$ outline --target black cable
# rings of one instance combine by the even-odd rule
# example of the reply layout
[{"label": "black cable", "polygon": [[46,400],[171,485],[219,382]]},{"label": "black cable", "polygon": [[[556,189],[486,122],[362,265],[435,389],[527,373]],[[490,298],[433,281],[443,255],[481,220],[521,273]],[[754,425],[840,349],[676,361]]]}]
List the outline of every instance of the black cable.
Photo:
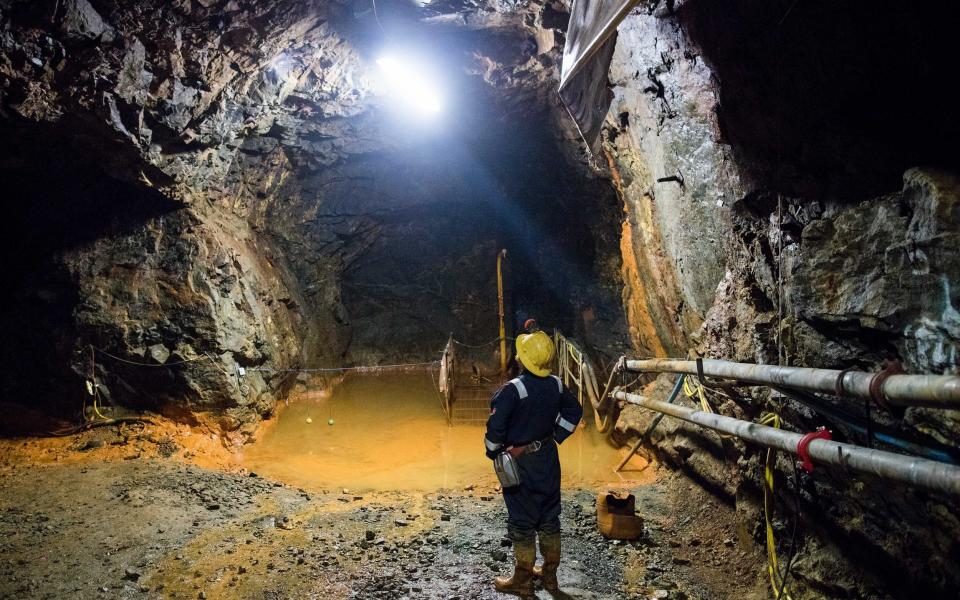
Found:
[{"label": "black cable", "polygon": [[790,545],[791,553],[785,566],[782,574],[778,573],[778,578],[780,582],[779,586],[775,588],[775,598],[780,599],[786,587],[786,582],[791,573],[791,568],[794,560],[797,554],[796,539],[800,517],[800,487],[799,474],[796,461],[791,461],[793,466],[794,478],[794,486],[795,508],[793,528],[792,532]]},{"label": "black cable", "polygon": [[[464,342],[454,339],[454,343],[458,345],[466,348],[470,348],[477,349],[486,347],[495,344],[499,342],[501,338],[498,336],[492,340],[481,344],[468,344]],[[504,339],[508,341],[513,341],[516,339],[509,336],[505,336]]]},{"label": "black cable", "polygon": [[129,360],[111,354],[104,350],[94,346],[91,346],[92,349],[114,360],[136,366],[156,368],[161,367],[169,367],[204,360],[210,360],[209,354],[191,359],[187,359],[170,363],[143,363]]}]

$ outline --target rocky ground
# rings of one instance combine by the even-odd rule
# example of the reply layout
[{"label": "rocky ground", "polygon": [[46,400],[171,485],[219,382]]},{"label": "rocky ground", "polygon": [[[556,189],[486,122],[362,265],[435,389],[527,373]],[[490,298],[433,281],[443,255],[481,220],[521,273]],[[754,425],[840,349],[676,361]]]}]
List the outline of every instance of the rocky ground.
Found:
[{"label": "rocky ground", "polygon": [[[501,525],[505,510],[495,489],[473,488],[413,493],[297,489],[244,471],[209,470],[192,463],[175,446],[168,458],[159,452],[126,452],[125,459],[97,456],[121,445],[91,443],[89,437],[57,450],[61,460],[41,463],[35,457],[48,454],[37,441],[6,441],[0,449],[0,598],[497,598],[489,579],[510,569],[510,548]],[[593,490],[569,490],[564,493],[565,544],[561,583],[570,598],[766,598],[762,554],[753,540],[737,535],[732,511],[680,477],[664,472],[656,483],[633,490],[647,525],[643,539],[629,543],[607,541],[596,532]]]}]

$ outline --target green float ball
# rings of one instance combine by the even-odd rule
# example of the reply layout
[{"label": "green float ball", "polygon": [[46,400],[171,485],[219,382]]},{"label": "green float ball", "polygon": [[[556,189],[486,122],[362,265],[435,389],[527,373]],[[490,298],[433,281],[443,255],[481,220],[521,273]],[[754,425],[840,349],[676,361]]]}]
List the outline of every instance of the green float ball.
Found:
[{"label": "green float ball", "polygon": [[334,424],[334,420],[333,418],[329,418],[327,422],[329,424],[327,425],[333,426]]}]

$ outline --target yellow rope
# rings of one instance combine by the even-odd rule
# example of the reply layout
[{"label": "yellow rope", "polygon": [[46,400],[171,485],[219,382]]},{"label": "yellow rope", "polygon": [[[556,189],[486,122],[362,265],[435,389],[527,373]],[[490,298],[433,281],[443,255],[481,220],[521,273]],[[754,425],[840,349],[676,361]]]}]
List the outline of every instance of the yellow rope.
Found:
[{"label": "yellow rope", "polygon": [[[765,463],[764,490],[764,512],[766,532],[766,544],[768,559],[768,572],[775,599],[793,600],[785,585],[781,580],[776,548],[774,531],[771,522],[771,514],[773,510],[774,472],[776,457],[776,451],[768,447]],[[770,426],[779,429],[781,425],[781,420],[779,415],[771,413],[765,416],[760,420],[760,424]]]},{"label": "yellow rope", "polygon": [[[102,414],[99,408],[99,404],[98,400],[99,396],[99,391],[94,397],[93,404],[93,409],[95,413],[100,419],[106,420],[109,418]],[[97,386],[96,382],[94,385]]]},{"label": "yellow rope", "polygon": [[686,396],[690,398],[696,397],[699,401],[703,411],[709,413],[713,413],[715,412],[707,400],[702,386],[691,382],[691,378],[684,378],[683,389]]},{"label": "yellow rope", "polygon": [[[684,378],[683,389],[686,396],[691,399],[696,398],[699,402],[703,411],[708,413],[715,414],[716,412],[707,399],[703,386],[696,382],[691,382],[691,377]],[[723,433],[719,433],[720,440],[731,440],[733,436]]]},{"label": "yellow rope", "polygon": [[[775,600],[794,600],[780,577],[779,563],[776,550],[775,536],[771,521],[771,516],[773,508],[774,473],[776,453],[773,449],[768,449],[765,462],[764,493],[764,512],[766,532],[766,544],[768,560],[768,572]],[[706,397],[703,386],[686,377],[683,384],[683,390],[688,398],[697,398],[704,412],[711,413],[715,412]],[[778,414],[769,414],[760,419],[760,424],[770,426],[779,429],[782,424]],[[730,437],[721,433],[721,437],[726,439]]]},{"label": "yellow rope", "polygon": [[[109,418],[102,414],[99,408],[100,393],[96,375],[96,371],[95,348],[91,344],[90,349],[90,357],[91,361],[90,366],[90,378],[91,392],[93,397],[92,402],[92,407],[96,416],[103,420],[107,420]],[[85,411],[85,400],[84,403],[84,414],[81,416],[88,421],[93,421],[92,417],[88,420]]]},{"label": "yellow rope", "polygon": [[[765,463],[764,492],[764,512],[766,531],[766,544],[768,560],[768,572],[775,600],[793,600],[780,576],[779,564],[777,556],[774,531],[771,522],[771,515],[773,511],[774,473],[776,455],[776,451],[768,448]],[[683,391],[687,397],[698,400],[704,412],[711,413],[715,412],[705,396],[704,387],[687,377],[683,384]],[[779,415],[770,413],[760,420],[760,424],[780,429],[781,421]],[[731,437],[721,434],[722,439]]]}]

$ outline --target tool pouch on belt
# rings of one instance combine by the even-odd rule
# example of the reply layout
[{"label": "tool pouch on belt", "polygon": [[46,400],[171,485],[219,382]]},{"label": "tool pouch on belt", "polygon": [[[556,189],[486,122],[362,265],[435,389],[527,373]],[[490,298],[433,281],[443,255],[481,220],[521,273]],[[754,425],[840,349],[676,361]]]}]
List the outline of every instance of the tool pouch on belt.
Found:
[{"label": "tool pouch on belt", "polygon": [[494,461],[494,469],[500,483],[501,487],[505,489],[520,485],[520,474],[515,457],[508,451],[504,451],[497,455]]}]

